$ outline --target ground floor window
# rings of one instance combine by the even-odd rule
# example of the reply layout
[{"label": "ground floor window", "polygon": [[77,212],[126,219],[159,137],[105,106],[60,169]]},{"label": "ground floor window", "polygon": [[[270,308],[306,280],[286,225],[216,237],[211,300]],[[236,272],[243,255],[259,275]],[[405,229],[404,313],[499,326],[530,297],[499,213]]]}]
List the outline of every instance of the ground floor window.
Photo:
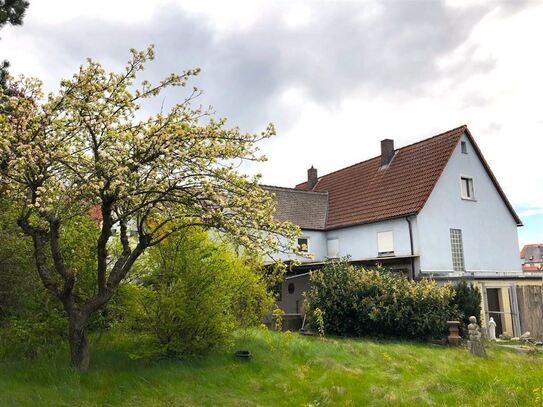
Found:
[{"label": "ground floor window", "polygon": [[276,284],[272,289],[273,294],[275,298],[278,302],[282,301],[282,284]]}]

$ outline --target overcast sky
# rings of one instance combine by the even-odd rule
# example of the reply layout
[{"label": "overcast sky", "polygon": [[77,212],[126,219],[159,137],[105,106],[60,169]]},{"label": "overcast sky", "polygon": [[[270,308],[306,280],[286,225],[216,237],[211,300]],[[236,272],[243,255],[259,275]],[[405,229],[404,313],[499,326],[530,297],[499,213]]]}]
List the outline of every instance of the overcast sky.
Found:
[{"label": "overcast sky", "polygon": [[[123,1],[32,0],[22,27],[5,27],[0,34],[0,57],[10,59],[13,73],[40,77],[49,91],[57,89],[60,78],[71,76],[87,56],[97,60],[110,69],[120,69],[129,56],[128,49],[156,45],[156,59],[146,74],[157,79],[168,73],[194,67],[203,68],[194,84],[204,88],[203,105],[212,104],[218,116],[227,116],[230,123],[248,131],[261,131],[270,122],[275,123],[279,136],[261,147],[270,160],[254,169],[262,173],[264,183],[289,186],[305,180],[307,167],[314,165],[321,175],[379,154],[379,140],[393,137],[397,148],[466,123],[526,226],[520,229],[521,244],[543,240],[543,1],[478,1],[253,1]],[[172,93],[166,97],[171,102],[184,95]]]}]

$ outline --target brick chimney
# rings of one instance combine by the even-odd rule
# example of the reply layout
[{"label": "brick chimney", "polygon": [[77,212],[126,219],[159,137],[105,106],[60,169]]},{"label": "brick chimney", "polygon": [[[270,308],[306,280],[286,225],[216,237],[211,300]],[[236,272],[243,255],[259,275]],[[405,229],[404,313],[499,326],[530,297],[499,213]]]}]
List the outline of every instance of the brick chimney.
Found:
[{"label": "brick chimney", "polygon": [[381,141],[381,167],[383,167],[389,165],[393,158],[395,154],[394,145],[394,141],[391,139],[386,139]]},{"label": "brick chimney", "polygon": [[318,181],[317,169],[315,169],[312,165],[311,168],[307,170],[308,176],[307,181],[308,185],[308,189],[312,190],[317,183]]}]

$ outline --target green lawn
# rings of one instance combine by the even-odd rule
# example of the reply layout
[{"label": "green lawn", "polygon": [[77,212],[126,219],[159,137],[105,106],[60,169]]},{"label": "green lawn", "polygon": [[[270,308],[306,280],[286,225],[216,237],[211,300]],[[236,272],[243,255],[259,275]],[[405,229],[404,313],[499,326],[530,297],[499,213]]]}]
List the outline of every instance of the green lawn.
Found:
[{"label": "green lawn", "polygon": [[85,374],[76,373],[68,367],[66,348],[61,348],[52,357],[35,361],[7,360],[0,361],[0,406],[257,406],[287,406],[444,405],[516,406],[541,405],[537,397],[543,390],[543,357],[518,353],[493,347],[488,350],[489,357],[484,360],[471,357],[465,349],[455,349],[407,342],[389,341],[308,338],[295,334],[280,334],[253,330],[244,336],[239,336],[236,347],[250,349],[255,355],[250,362],[234,361],[231,350],[223,351],[197,359],[153,362],[131,359],[129,355],[139,347],[137,338],[110,334],[103,337],[93,351],[90,371]]}]

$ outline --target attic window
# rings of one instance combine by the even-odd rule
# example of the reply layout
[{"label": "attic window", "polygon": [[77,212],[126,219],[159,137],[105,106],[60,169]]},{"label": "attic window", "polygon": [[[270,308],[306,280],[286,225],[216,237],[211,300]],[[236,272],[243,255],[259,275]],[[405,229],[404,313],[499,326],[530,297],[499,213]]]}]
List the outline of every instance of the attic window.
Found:
[{"label": "attic window", "polygon": [[466,141],[461,141],[461,152],[464,154],[468,154],[467,148],[467,144]]},{"label": "attic window", "polygon": [[473,179],[471,178],[465,177],[461,177],[461,195],[462,199],[469,200],[474,200],[474,194]]}]

